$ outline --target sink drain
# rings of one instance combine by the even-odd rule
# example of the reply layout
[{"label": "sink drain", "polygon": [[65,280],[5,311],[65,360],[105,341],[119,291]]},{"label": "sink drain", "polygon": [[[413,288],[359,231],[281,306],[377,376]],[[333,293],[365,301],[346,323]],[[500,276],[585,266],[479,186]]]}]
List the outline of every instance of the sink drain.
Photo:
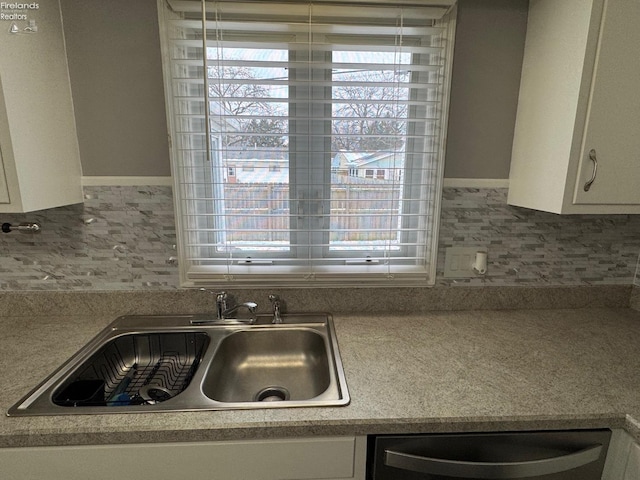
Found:
[{"label": "sink drain", "polygon": [[289,399],[290,397],[289,391],[286,388],[277,386],[271,386],[263,389],[258,392],[255,396],[255,401],[262,402],[271,402],[284,401]]},{"label": "sink drain", "polygon": [[148,384],[139,389],[138,393],[143,400],[144,400],[146,404],[154,404],[165,401],[169,399],[173,396],[171,392],[167,389],[159,385],[152,384]]}]

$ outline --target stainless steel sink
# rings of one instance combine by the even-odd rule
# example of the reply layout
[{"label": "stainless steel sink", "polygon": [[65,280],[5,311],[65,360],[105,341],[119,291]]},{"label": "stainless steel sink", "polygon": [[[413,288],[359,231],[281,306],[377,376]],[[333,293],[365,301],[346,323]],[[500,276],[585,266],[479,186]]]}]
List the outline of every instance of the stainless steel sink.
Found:
[{"label": "stainless steel sink", "polygon": [[49,377],[7,411],[10,416],[120,413],[293,407],[346,405],[350,401],[331,316],[327,314],[282,315],[283,324],[270,324],[271,316],[259,317],[254,325],[212,320],[203,315],[155,316],[125,316],[117,319]]},{"label": "stainless steel sink", "polygon": [[304,401],[318,397],[327,391],[332,382],[329,359],[323,336],[314,330],[298,328],[271,328],[239,331],[223,339],[204,377],[203,393],[215,401],[230,403],[270,401]]}]

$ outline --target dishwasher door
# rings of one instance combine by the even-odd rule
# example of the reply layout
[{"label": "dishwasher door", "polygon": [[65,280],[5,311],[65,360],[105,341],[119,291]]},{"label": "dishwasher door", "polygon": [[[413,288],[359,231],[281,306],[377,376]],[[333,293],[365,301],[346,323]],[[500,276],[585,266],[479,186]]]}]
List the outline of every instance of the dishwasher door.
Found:
[{"label": "dishwasher door", "polygon": [[370,437],[367,476],[368,480],[419,480],[484,479],[577,480],[600,480],[612,431],[606,429],[596,430],[500,433],[412,435],[408,436],[388,435]]}]

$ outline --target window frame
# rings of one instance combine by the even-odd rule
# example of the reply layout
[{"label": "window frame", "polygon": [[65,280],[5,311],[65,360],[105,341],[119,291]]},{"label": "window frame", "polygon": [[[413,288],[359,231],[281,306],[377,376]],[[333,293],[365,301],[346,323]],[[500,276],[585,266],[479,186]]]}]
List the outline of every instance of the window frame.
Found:
[{"label": "window frame", "polygon": [[[269,270],[281,278],[274,278],[274,285],[299,286],[299,276],[304,267],[299,268],[294,265],[280,268],[268,262],[263,264],[245,265],[245,269],[251,278],[244,282],[236,282],[233,273],[212,276],[205,265],[201,267],[184,265],[188,262],[180,261],[180,268],[181,285],[189,287],[200,286],[225,285],[229,281],[243,286],[262,285],[263,279],[270,278],[271,274],[263,270]],[[434,181],[434,188],[441,192],[444,163],[444,148],[446,141],[446,127],[447,123],[453,48],[453,39],[455,35],[455,7],[448,13],[446,44],[446,63],[443,68],[446,75],[442,90],[442,106],[440,137],[438,144],[440,160],[438,163]],[[315,267],[315,271],[326,276],[326,281],[314,282],[314,275],[305,275],[305,279],[312,280],[308,285],[361,285],[369,274],[382,271],[380,265],[364,262],[360,264],[354,263],[347,268],[341,268],[345,274],[333,272],[330,264]],[[435,216],[432,225],[430,256],[428,260],[429,271],[420,276],[419,284],[434,285],[437,249],[437,234],[439,226],[440,195],[436,194],[433,200],[434,204],[432,210]],[[329,242],[324,238],[317,242],[302,241],[294,237],[289,244],[295,246],[289,251],[303,260],[309,256],[315,258],[319,253],[301,252],[296,245],[305,244],[317,244],[323,251],[319,254],[326,258]],[[179,259],[186,259],[184,240],[179,233],[185,228],[181,219],[180,201],[176,201],[176,227],[178,231]],[[385,284],[396,285],[416,285],[415,276],[409,275],[404,279],[394,279],[394,275],[389,275],[384,279],[374,280],[369,283],[375,285]],[[330,180],[325,180],[320,184],[325,188],[331,189],[331,158],[327,158],[324,173]],[[167,114],[171,133],[172,130],[172,118],[170,94],[167,94]],[[295,159],[295,155],[291,155],[294,164],[289,164],[290,178],[294,179],[298,168]],[[261,253],[265,258],[283,256],[281,251],[273,255]],[[165,66],[165,83],[170,81],[170,74]],[[232,167],[237,174],[238,166],[227,165],[227,175]],[[177,180],[175,163],[172,159],[172,170]],[[168,49],[166,38],[162,34],[164,46],[163,50]],[[403,183],[409,175],[400,174],[400,178]],[[327,228],[321,235],[327,237],[330,233]],[[327,199],[331,196],[323,193],[320,198]],[[297,225],[292,225],[291,230],[300,230]],[[165,20],[160,12],[161,25]],[[377,178],[374,169],[371,178]],[[289,186],[296,185],[296,181],[291,181]],[[332,151],[329,147],[324,151]],[[287,274],[291,274],[290,278],[286,278]],[[269,269],[263,268],[269,264]],[[402,274],[402,268],[397,269]],[[164,0],[158,0],[159,4]],[[325,112],[322,117],[326,118]]]}]

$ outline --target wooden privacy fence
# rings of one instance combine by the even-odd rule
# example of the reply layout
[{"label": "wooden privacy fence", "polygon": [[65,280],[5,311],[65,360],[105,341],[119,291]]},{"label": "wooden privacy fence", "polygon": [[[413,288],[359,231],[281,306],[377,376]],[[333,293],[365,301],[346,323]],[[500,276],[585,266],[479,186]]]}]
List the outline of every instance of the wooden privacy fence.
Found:
[{"label": "wooden privacy fence", "polygon": [[[397,238],[401,191],[401,185],[381,182],[377,184],[334,184],[331,188],[329,219],[324,219],[323,226],[329,222],[331,242],[375,241],[393,240]],[[226,237],[228,242],[258,242],[289,241],[291,205],[289,197],[289,184],[246,183],[224,184],[225,199]]]}]

